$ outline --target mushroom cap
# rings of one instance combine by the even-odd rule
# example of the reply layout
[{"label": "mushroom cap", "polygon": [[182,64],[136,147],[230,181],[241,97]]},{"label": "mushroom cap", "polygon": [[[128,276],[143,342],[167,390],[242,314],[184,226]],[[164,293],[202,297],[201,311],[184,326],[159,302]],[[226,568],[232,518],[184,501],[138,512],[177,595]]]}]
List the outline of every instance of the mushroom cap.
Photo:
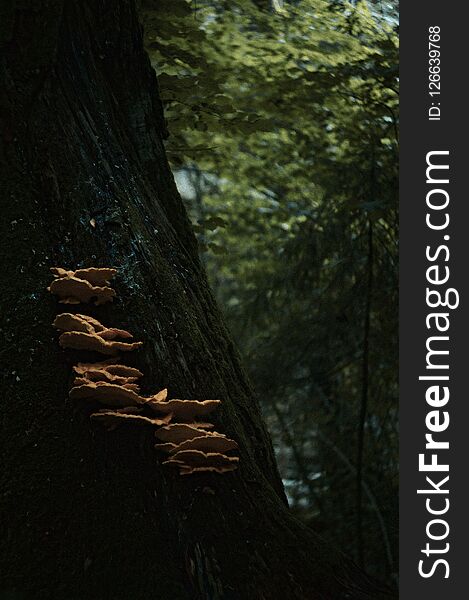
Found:
[{"label": "mushroom cap", "polygon": [[167,443],[155,444],[154,447],[155,449],[161,451],[168,453],[169,453],[173,450],[178,447],[178,444],[170,442],[165,442]]},{"label": "mushroom cap", "polygon": [[108,408],[100,409],[98,409],[98,413],[112,412],[126,414],[137,414],[141,413],[143,409],[141,407],[133,406],[129,406],[125,407],[119,408],[114,408],[110,412]]},{"label": "mushroom cap", "polygon": [[113,340],[116,338],[130,339],[134,336],[129,332],[125,330],[116,328],[107,328],[99,332],[99,336],[106,340]]},{"label": "mushroom cap", "polygon": [[94,285],[109,285],[109,280],[117,274],[117,270],[112,268],[98,268],[92,267],[84,269],[72,270],[68,270],[58,267],[53,267],[50,269],[56,278],[61,278],[69,276],[73,276],[87,281]]},{"label": "mushroom cap", "polygon": [[[207,431],[197,427],[192,424],[178,423],[174,423],[158,430],[155,434],[156,437],[163,442],[169,442],[178,444],[190,439],[207,435]],[[222,434],[213,432],[213,435],[224,437],[227,437]]]},{"label": "mushroom cap", "polygon": [[130,377],[137,379],[143,376],[142,372],[135,368],[129,367],[125,365],[118,364],[109,365],[105,370],[110,374],[115,376]]},{"label": "mushroom cap", "polygon": [[233,440],[229,438],[216,435],[212,432],[208,432],[205,436],[196,437],[196,438],[189,439],[170,449],[169,453],[173,455],[181,451],[190,450],[196,450],[208,453],[224,453],[238,448],[238,444]]},{"label": "mushroom cap", "polygon": [[[93,381],[85,380],[85,382],[72,388],[69,393],[70,399],[84,399],[95,400],[109,406],[138,406],[142,407],[147,406],[151,408],[153,407],[152,399],[161,394],[167,393],[167,390],[163,390],[154,396],[148,398],[140,396],[137,392],[139,387],[135,384],[131,384],[119,385],[105,381]],[[162,416],[159,420],[165,420]],[[172,417],[172,413],[167,413]],[[76,378],[80,380],[84,378]]]},{"label": "mushroom cap", "polygon": [[89,382],[85,384],[74,387],[70,390],[69,395],[70,399],[83,399],[93,401],[97,401],[105,405],[110,406],[122,407],[137,406],[142,404],[140,396],[132,390],[118,385],[100,381],[96,382]]},{"label": "mushroom cap", "polygon": [[182,450],[172,455],[169,460],[165,461],[163,464],[178,466],[181,474],[192,474],[196,468],[200,472],[209,470],[217,472],[224,472],[234,470],[239,462],[239,457],[229,456],[215,452],[211,452],[205,453],[198,450]]},{"label": "mushroom cap", "polygon": [[76,382],[79,380],[84,380],[80,383],[85,383],[89,381],[106,381],[110,383],[114,383],[120,385],[127,386],[130,384],[134,385],[138,388],[140,387],[136,384],[132,384],[138,378],[134,377],[122,377],[108,373],[107,371],[98,369],[94,370],[91,369],[87,371],[76,377],[74,385],[78,385]]},{"label": "mushroom cap", "polygon": [[160,411],[156,408],[167,398],[168,391],[165,387],[164,389],[160,391],[156,394],[152,396],[148,397],[141,397],[143,403],[156,412]]},{"label": "mushroom cap", "polygon": [[111,375],[127,378],[132,378],[135,380],[143,376],[143,373],[137,369],[126,365],[118,364],[116,358],[111,358],[104,361],[93,363],[79,363],[73,367],[74,371],[78,374],[84,374],[87,372],[96,370],[103,371]]},{"label": "mushroom cap", "polygon": [[78,331],[92,334],[95,333],[99,335],[102,339],[108,340],[112,340],[117,337],[124,338],[133,338],[132,334],[125,330],[114,328],[107,328],[95,319],[86,315],[67,313],[60,313],[54,320],[53,325],[58,329],[64,331]]},{"label": "mushroom cap", "polygon": [[144,343],[140,342],[127,343],[116,341],[108,341],[103,339],[97,334],[86,333],[74,331],[66,331],[59,336],[59,343],[61,347],[70,349],[95,351],[106,355],[115,356],[121,351],[132,351],[140,347]]},{"label": "mushroom cap", "polygon": [[[116,360],[93,363],[78,363],[73,369],[77,375],[74,384],[79,385],[91,381],[105,381],[125,386],[131,384],[143,375],[139,370],[122,365],[116,364]],[[138,386],[136,386],[134,391],[138,391]]]},{"label": "mushroom cap", "polygon": [[172,455],[183,450],[199,450],[203,452],[207,452],[224,453],[238,448],[238,443],[222,434],[215,432],[204,432],[204,435],[190,438],[179,443],[169,442],[159,444],[155,444],[155,449],[165,452]]},{"label": "mushroom cap", "polygon": [[67,304],[77,304],[81,302],[89,302],[93,300],[95,305],[100,305],[108,302],[112,302],[116,294],[115,290],[107,286],[95,286],[88,281],[83,279],[79,279],[73,276],[68,275],[53,280],[48,289],[52,293],[59,296],[59,302]]},{"label": "mushroom cap", "polygon": [[132,334],[126,330],[114,328],[108,328],[103,325],[97,320],[90,316],[81,314],[77,314],[78,317],[90,324],[94,331],[100,335],[104,339],[109,340],[114,339],[117,337],[131,339],[129,338],[134,338]]},{"label": "mushroom cap", "polygon": [[51,267],[50,270],[54,275],[54,277],[59,278],[73,275],[74,271],[65,269],[60,267]]},{"label": "mushroom cap", "polygon": [[160,402],[154,405],[153,410],[164,413],[173,413],[178,420],[185,421],[192,421],[197,416],[201,416],[209,414],[220,404],[220,400],[204,400],[206,401],[173,399],[164,402]]},{"label": "mushroom cap", "polygon": [[82,316],[71,313],[62,313],[56,316],[53,322],[53,326],[62,331],[76,331],[88,333],[95,333],[93,326],[88,322],[80,317]]},{"label": "mushroom cap", "polygon": [[194,467],[188,467],[183,465],[179,465],[180,470],[179,471],[179,475],[189,475],[197,473],[206,472],[212,472],[216,473],[221,474],[237,470],[237,465],[214,466]]},{"label": "mushroom cap", "polygon": [[126,382],[128,383],[124,383],[120,384],[121,386],[125,388],[133,391],[138,394],[140,391],[140,387],[138,384],[132,383]]},{"label": "mushroom cap", "polygon": [[91,414],[90,418],[102,423],[107,429],[113,429],[123,423],[135,423],[146,424],[154,426],[166,425],[171,419],[171,415],[166,415],[161,418],[151,418],[141,415],[127,412],[104,410],[99,411],[99,412]]}]

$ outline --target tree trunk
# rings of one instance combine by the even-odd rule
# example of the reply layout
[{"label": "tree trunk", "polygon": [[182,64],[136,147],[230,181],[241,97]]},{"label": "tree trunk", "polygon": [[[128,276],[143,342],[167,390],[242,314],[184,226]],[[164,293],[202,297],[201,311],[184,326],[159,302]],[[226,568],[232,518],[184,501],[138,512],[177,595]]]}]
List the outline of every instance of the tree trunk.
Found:
[{"label": "tree trunk", "polygon": [[[2,209],[0,247],[1,259],[2,415],[2,574],[0,597],[32,600],[260,599],[374,599],[389,597],[339,553],[331,549],[289,514],[270,443],[256,401],[211,294],[197,255],[196,243],[169,168],[162,143],[165,128],[156,80],[145,52],[133,0],[3,0],[0,10],[0,43],[2,47],[0,112]],[[168,387],[173,398],[220,398],[223,402],[214,418],[217,428],[240,443],[240,468],[234,474],[181,476],[161,464],[150,428],[125,426],[109,433],[89,420],[90,410],[68,399],[72,364],[93,356],[60,349],[51,323],[61,308],[47,290],[50,267],[113,266],[119,269],[116,302],[100,307],[78,308],[110,326],[128,328],[145,345],[128,360],[144,372],[145,393]]]}]

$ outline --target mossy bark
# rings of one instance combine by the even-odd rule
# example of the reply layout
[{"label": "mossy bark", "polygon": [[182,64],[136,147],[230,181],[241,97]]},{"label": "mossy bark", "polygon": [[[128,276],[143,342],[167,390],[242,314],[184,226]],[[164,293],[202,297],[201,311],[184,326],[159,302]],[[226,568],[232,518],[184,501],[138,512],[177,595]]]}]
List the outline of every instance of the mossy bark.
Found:
[{"label": "mossy bark", "polygon": [[[289,514],[270,443],[257,404],[210,291],[197,256],[196,242],[169,169],[163,146],[165,128],[156,79],[144,50],[134,4],[132,0],[6,0],[1,7],[0,43],[2,47],[0,107],[1,208],[0,257],[1,264],[2,474],[2,553],[0,597],[41,600],[251,599],[376,599],[388,596],[341,555],[330,548]],[[47,291],[51,267],[112,266],[118,268],[117,302],[100,307],[80,306],[79,311],[93,315],[107,325],[129,329],[145,346],[127,360],[144,371],[144,393],[168,387],[173,397],[223,399],[222,407],[214,417],[218,429],[240,443],[240,469],[233,474],[182,477],[163,465],[154,448],[151,428],[124,426],[110,433],[89,421],[90,409],[67,399],[73,363],[99,357],[59,349],[51,323],[62,307]]]}]

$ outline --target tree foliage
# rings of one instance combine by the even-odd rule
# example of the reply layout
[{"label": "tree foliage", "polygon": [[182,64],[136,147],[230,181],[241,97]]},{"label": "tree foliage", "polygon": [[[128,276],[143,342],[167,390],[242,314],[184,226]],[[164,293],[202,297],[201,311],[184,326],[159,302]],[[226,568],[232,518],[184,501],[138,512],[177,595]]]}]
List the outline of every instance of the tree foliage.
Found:
[{"label": "tree foliage", "polygon": [[145,0],[141,7],[147,48],[157,70],[170,135],[166,148],[199,238],[201,256],[259,395],[270,428],[292,509],[306,522],[354,556],[372,572],[391,581],[395,577],[397,553],[397,186],[398,96],[396,11],[394,4],[316,0],[288,2]]}]

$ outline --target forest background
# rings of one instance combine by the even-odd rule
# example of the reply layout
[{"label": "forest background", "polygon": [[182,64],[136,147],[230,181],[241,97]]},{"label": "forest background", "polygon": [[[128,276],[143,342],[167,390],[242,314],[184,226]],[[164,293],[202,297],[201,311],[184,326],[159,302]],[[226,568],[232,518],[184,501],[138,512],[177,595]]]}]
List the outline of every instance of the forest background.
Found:
[{"label": "forest background", "polygon": [[397,577],[398,447],[397,419],[398,117],[398,16],[396,3],[331,0],[264,1],[242,0],[142,0],[140,7],[147,49],[157,72],[168,127],[167,154],[198,237],[201,259],[256,390],[269,428],[292,510],[300,519],[350,555],[369,572],[394,585]]}]

